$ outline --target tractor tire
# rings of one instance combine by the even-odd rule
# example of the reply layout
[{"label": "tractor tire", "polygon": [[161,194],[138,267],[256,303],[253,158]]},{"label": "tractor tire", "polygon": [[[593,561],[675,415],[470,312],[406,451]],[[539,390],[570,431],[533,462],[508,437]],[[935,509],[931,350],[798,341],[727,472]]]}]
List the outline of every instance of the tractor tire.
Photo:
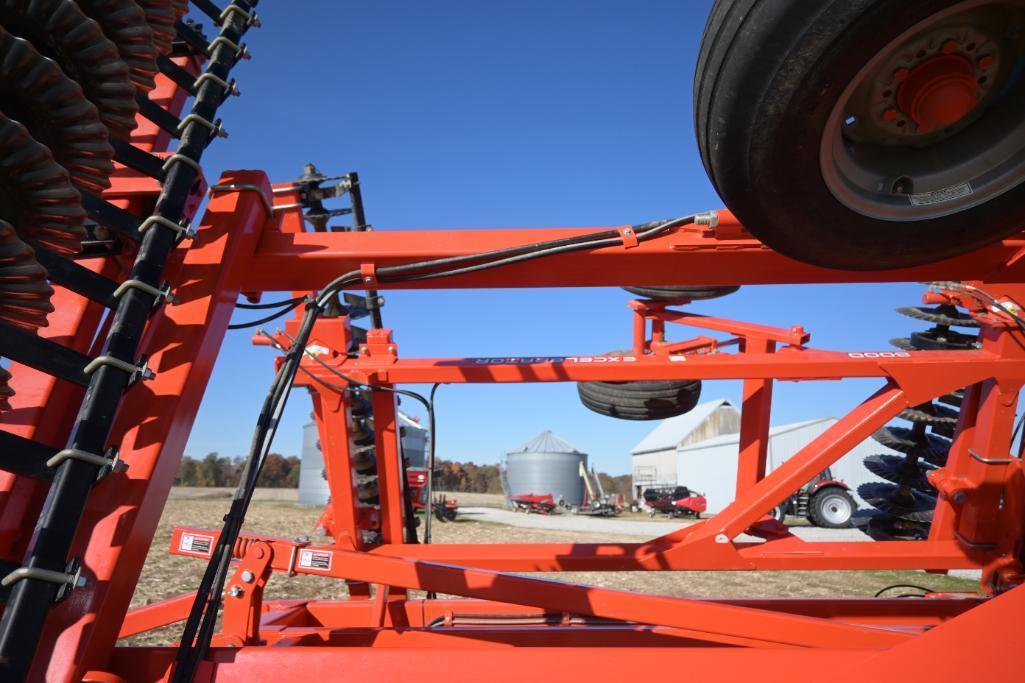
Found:
[{"label": "tractor tire", "polygon": [[694,117],[699,150],[707,172],[723,201],[755,236],[784,255],[819,266],[856,270],[880,270],[928,263],[979,248],[1020,230],[1025,221],[1025,83],[1016,66],[1025,54],[1025,7],[1010,0],[983,3],[961,0],[716,0],[705,28],[694,80]]},{"label": "tractor tire", "polygon": [[822,489],[813,495],[809,504],[808,520],[814,525],[823,528],[849,528],[856,506],[853,498],[847,491],[835,486],[830,486]]},{"label": "tractor tire", "polygon": [[675,300],[679,299],[704,300],[717,298],[731,294],[739,290],[739,286],[679,286],[657,287],[641,287],[625,286],[621,288],[632,294],[652,300]]},{"label": "tractor tire", "polygon": [[684,414],[696,407],[701,391],[701,382],[697,380],[656,380],[652,381],[617,382],[581,382],[577,385],[579,397],[585,407],[602,415],[628,420],[659,420]]}]

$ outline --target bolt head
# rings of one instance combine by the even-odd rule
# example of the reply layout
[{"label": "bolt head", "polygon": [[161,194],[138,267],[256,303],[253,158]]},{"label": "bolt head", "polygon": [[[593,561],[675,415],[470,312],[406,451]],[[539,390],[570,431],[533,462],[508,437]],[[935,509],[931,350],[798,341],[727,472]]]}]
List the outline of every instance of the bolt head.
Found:
[{"label": "bolt head", "polygon": [[903,67],[900,67],[895,70],[892,75],[894,81],[900,82],[906,79],[910,73],[908,69]]},{"label": "bolt head", "polygon": [[725,544],[729,543],[729,537],[725,534],[721,533],[716,535],[714,540],[718,544]]},{"label": "bolt head", "polygon": [[372,277],[368,276],[367,276],[363,278],[363,279],[365,283],[371,283],[372,281]]},{"label": "bolt head", "polygon": [[250,570],[244,570],[241,576],[242,581],[246,583],[251,583],[255,580],[255,576]]},{"label": "bolt head", "polygon": [[981,69],[987,69],[993,66],[995,60],[992,55],[985,55],[980,57],[977,61],[977,66]]},{"label": "bolt head", "polygon": [[243,589],[239,586],[235,585],[230,589],[229,594],[231,597],[238,598],[243,597],[244,593]]},{"label": "bolt head", "polygon": [[881,118],[885,121],[895,121],[898,117],[898,113],[896,109],[892,108],[887,108],[883,113]]},{"label": "bolt head", "polygon": [[959,44],[956,40],[948,39],[942,44],[941,49],[942,54],[951,54],[955,52],[958,48]]}]

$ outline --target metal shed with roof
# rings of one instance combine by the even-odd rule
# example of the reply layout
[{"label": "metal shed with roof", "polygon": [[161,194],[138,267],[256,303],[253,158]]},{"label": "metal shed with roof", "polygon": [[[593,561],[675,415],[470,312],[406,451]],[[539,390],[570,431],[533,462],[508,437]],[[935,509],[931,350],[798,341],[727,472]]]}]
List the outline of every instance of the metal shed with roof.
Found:
[{"label": "metal shed with roof", "polygon": [[580,475],[580,466],[587,467],[587,454],[550,431],[544,431],[521,446],[508,452],[505,457],[503,467],[508,496],[551,494],[555,501],[563,501],[567,506],[583,505],[584,483]]},{"label": "metal shed with roof", "polygon": [[[707,512],[711,514],[720,511],[735,499],[736,479],[739,449],[739,434],[727,434],[679,447],[678,452],[678,482],[706,495]],[[766,467],[767,472],[771,472],[838,421],[833,416],[772,427],[769,432],[769,438]],[[896,453],[869,438],[854,448],[830,467],[833,478],[843,481],[850,487],[850,492],[861,509],[869,506],[857,495],[857,486],[868,481],[880,481],[863,464],[866,456],[874,454]]]},{"label": "metal shed with roof", "polygon": [[718,399],[700,404],[686,414],[664,420],[632,449],[632,481],[634,498],[639,500],[645,488],[656,486],[675,486],[678,480],[677,471],[677,452],[679,448],[724,434],[739,434],[740,422],[740,411],[725,399]]}]

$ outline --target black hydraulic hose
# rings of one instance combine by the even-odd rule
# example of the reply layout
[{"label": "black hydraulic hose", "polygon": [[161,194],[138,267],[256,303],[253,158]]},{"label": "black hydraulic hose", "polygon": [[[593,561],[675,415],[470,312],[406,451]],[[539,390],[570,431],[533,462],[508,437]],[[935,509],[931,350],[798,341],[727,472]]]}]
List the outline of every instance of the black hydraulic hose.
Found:
[{"label": "black hydraulic hose", "polygon": [[424,544],[430,544],[431,538],[433,503],[433,484],[435,476],[436,463],[435,459],[436,449],[436,435],[435,412],[434,404],[436,392],[441,385],[437,382],[432,388],[428,398],[429,446],[427,457],[427,479],[426,483],[427,497],[425,505],[425,521]]}]

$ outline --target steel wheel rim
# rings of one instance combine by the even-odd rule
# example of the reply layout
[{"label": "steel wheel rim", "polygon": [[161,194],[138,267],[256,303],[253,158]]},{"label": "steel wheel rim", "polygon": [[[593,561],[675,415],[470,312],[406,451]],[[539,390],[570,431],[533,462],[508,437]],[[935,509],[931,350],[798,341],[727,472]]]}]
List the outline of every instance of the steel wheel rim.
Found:
[{"label": "steel wheel rim", "polygon": [[850,503],[845,497],[835,494],[830,494],[823,502],[821,508],[823,517],[829,524],[841,524],[847,521],[851,516],[852,511]]},{"label": "steel wheel rim", "polygon": [[[835,103],[824,128],[819,155],[822,177],[831,194],[850,210],[870,218],[889,221],[920,221],[950,215],[985,203],[1025,181],[1025,120],[1020,111],[1025,102],[1025,51],[1021,50],[1025,27],[1025,0],[966,0],[915,25],[888,44],[860,70]],[[972,67],[977,101],[946,127],[932,123],[940,117],[927,115],[967,92],[966,63]],[[997,36],[995,16],[1012,14],[1016,18]],[[943,59],[942,69],[930,80],[928,71],[935,71]],[[984,56],[994,58],[984,69]]]}]

